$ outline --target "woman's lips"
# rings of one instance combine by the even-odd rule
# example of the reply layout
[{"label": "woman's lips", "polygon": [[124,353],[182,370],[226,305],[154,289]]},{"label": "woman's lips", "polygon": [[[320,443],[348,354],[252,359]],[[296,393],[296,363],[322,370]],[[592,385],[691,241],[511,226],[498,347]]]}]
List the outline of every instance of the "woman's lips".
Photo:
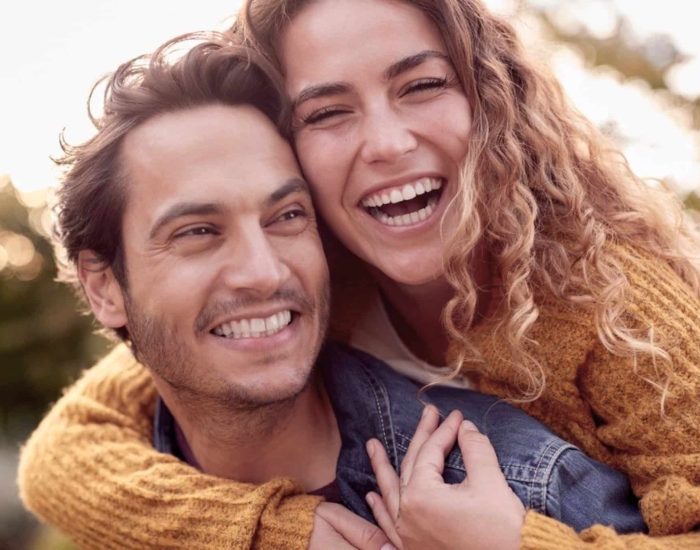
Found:
[{"label": "woman's lips", "polygon": [[384,225],[394,227],[408,226],[417,224],[427,219],[435,212],[437,204],[443,192],[445,182],[442,178],[426,177],[412,182],[375,192],[362,199],[361,206],[368,214]]}]

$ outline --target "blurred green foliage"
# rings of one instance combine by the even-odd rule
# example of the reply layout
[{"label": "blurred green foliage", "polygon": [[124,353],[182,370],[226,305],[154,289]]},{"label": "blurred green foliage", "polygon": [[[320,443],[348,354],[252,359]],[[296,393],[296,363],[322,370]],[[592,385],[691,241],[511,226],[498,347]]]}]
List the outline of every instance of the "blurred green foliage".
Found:
[{"label": "blurred green foliage", "polygon": [[6,238],[18,235],[26,237],[33,247],[33,258],[23,266],[14,266],[9,261],[0,272],[0,405],[0,436],[10,441],[26,436],[50,402],[57,398],[62,387],[75,378],[79,370],[90,365],[105,349],[105,340],[92,334],[92,320],[78,312],[74,295],[68,287],[55,281],[56,271],[51,244],[31,219],[41,219],[45,205],[34,209],[24,206],[12,185],[8,183],[0,191],[0,230]]}]

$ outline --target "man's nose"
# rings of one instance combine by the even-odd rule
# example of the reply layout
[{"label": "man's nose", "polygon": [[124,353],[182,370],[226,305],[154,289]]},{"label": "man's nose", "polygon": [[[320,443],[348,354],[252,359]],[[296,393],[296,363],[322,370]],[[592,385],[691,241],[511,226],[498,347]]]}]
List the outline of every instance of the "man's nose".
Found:
[{"label": "man's nose", "polygon": [[361,157],[365,163],[394,162],[417,147],[417,140],[410,127],[407,120],[399,113],[389,105],[382,105],[371,108],[366,114],[362,126],[362,144]]},{"label": "man's nose", "polygon": [[239,234],[232,245],[232,251],[226,256],[222,276],[225,284],[233,290],[252,293],[261,298],[269,297],[282,287],[285,281],[290,277],[291,273],[279,250],[270,241],[262,227],[254,227],[245,230]]}]

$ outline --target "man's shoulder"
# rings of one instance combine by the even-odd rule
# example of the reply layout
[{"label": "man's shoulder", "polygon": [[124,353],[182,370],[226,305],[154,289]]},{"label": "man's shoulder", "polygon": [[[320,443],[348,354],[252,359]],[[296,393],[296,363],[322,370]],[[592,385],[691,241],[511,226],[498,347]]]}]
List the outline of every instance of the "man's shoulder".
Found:
[{"label": "man's shoulder", "polygon": [[339,387],[352,388],[370,385],[383,394],[389,391],[403,393],[415,393],[422,387],[414,381],[395,371],[386,363],[380,359],[359,349],[340,343],[331,341],[326,343],[319,356],[318,364],[324,374],[327,383]]},{"label": "man's shoulder", "polygon": [[[409,379],[393,370],[381,360],[362,351],[343,345],[331,343],[323,350],[324,368],[331,371],[334,384],[344,392],[353,391],[365,397],[369,395],[388,400],[392,426],[400,449],[405,450],[410,442],[425,405],[432,404],[445,416],[453,410],[460,410],[465,418],[473,422],[481,432],[488,436],[498,455],[505,473],[514,479],[529,483],[546,483],[549,475],[562,454],[567,450],[575,448],[556,435],[545,425],[502,399],[467,389],[435,385],[425,386]],[[448,457],[446,466],[464,471],[464,465],[458,452]]]}]

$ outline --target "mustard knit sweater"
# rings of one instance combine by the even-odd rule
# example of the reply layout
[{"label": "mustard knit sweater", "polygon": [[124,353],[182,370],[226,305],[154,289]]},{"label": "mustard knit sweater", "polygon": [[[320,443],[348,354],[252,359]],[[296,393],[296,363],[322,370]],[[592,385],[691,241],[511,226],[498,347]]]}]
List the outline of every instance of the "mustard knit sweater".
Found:
[{"label": "mustard knit sweater", "polygon": [[[306,548],[309,539],[318,498],[304,495],[291,480],[276,479],[258,487],[205,475],[168,455],[157,453],[151,446],[152,419],[155,391],[145,368],[137,364],[126,347],[120,345],[68,391],[44,419],[22,451],[19,473],[20,493],[27,507],[47,522],[58,527],[84,548]],[[654,330],[654,341],[669,352],[673,374],[663,415],[659,390],[644,379],[659,380],[651,357],[624,358],[611,355],[599,341],[590,314],[544,301],[532,337],[539,343],[530,350],[545,368],[547,384],[541,399],[522,407],[593,457],[614,466],[629,475],[651,535],[618,535],[605,526],[595,526],[580,533],[535,512],[527,513],[522,533],[523,549],[599,548],[700,548],[700,515],[700,301],[667,266],[627,247],[615,250],[630,282],[627,310],[635,327]],[[506,397],[513,395],[518,381],[501,351],[505,347],[487,326],[473,331],[473,341],[486,356],[489,367],[476,379],[480,391]]]}]

